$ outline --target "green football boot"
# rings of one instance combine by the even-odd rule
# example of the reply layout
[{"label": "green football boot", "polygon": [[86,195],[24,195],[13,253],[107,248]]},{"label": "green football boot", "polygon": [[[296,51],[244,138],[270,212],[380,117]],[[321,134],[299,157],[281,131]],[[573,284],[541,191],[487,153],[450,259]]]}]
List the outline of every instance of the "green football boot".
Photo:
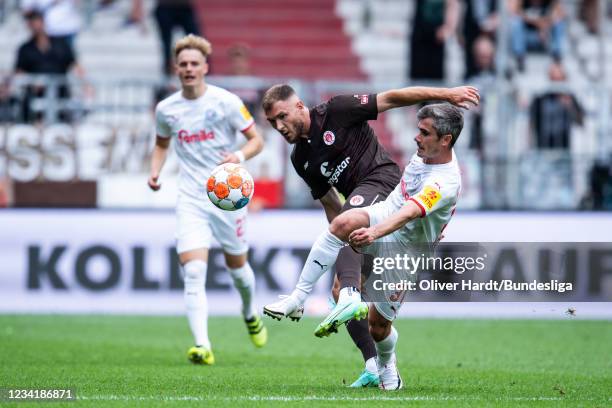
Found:
[{"label": "green football boot", "polygon": [[368,305],[364,302],[344,302],[336,305],[329,315],[318,325],[314,333],[318,337],[325,337],[337,332],[339,326],[348,322],[353,319],[360,320],[367,317],[368,313]]}]

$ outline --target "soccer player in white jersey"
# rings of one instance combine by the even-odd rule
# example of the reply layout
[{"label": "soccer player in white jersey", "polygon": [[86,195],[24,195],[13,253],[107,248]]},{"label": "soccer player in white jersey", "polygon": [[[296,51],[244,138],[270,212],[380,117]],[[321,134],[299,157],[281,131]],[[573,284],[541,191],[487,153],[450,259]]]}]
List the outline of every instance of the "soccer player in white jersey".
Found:
[{"label": "soccer player in white jersey", "polygon": [[[208,335],[208,311],[205,287],[207,268],[208,252],[213,234],[223,248],[226,264],[242,299],[242,311],[252,343],[261,348],[267,341],[267,332],[253,303],[255,286],[254,274],[247,260],[248,246],[244,238],[247,212],[246,208],[231,212],[215,208],[206,196],[206,182],[212,170],[221,163],[240,163],[258,154],[263,149],[263,140],[256,129],[253,118],[239,97],[223,89],[206,83],[204,77],[208,71],[207,58],[211,51],[211,44],[202,37],[188,35],[177,42],[175,46],[176,71],[181,83],[181,90],[160,102],[156,108],[156,141],[152,157],[148,186],[156,192],[161,186],[159,176],[167,155],[169,144],[173,139],[180,166],[178,185],[179,192],[177,207],[177,248],[184,278],[184,294],[189,324],[196,345],[188,350],[188,359],[196,364],[214,364],[214,357]],[[241,149],[231,152],[238,130],[248,140]]]},{"label": "soccer player in white jersey", "polygon": [[[285,317],[300,308],[317,280],[334,265],[339,252],[347,243],[355,249],[380,257],[379,249],[382,242],[392,243],[408,252],[416,245],[425,243],[433,246],[439,239],[454,211],[461,185],[459,166],[454,154],[453,147],[463,127],[463,116],[460,109],[447,103],[424,106],[417,113],[419,133],[414,137],[418,150],[405,168],[400,182],[385,201],[366,207],[351,209],[337,216],[331,223],[329,229],[319,236],[312,248],[293,293],[273,306],[284,309]],[[369,309],[368,318],[369,329],[375,342],[380,383],[379,388],[386,390],[402,389],[402,382],[396,363],[395,350],[398,334],[392,323],[399,310],[403,295],[399,295],[385,302],[374,303]],[[335,331],[336,326],[331,325],[326,335]]]}]

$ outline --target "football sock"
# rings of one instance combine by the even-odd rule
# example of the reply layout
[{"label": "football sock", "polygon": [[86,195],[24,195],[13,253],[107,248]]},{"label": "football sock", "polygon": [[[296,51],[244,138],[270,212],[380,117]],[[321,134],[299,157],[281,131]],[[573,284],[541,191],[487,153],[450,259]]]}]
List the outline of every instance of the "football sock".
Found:
[{"label": "football sock", "polygon": [[253,271],[248,262],[241,267],[233,269],[232,268],[228,268],[233,279],[234,285],[239,292],[242,300],[242,314],[244,318],[248,320],[253,318],[256,314],[255,306],[253,301],[255,289],[255,279]]},{"label": "football sock", "polygon": [[336,269],[336,275],[340,283],[340,288],[349,287],[353,287],[360,288],[361,276],[362,255],[356,252],[349,246],[345,246],[340,250],[335,269]]},{"label": "football sock", "polygon": [[299,301],[303,303],[312,290],[314,285],[323,274],[331,269],[335,262],[341,248],[346,244],[327,230],[319,236],[315,242],[309,254],[298,281],[296,288],[292,293]]},{"label": "football sock", "polygon": [[190,328],[196,345],[200,345],[206,348],[210,348],[210,342],[208,336],[208,330],[207,323],[208,315],[207,300],[205,290],[205,285],[207,269],[207,263],[201,260],[192,260],[183,265],[184,279],[184,295]]},{"label": "football sock", "polygon": [[[363,358],[366,363],[366,369],[368,366],[368,361],[374,360],[374,368],[375,366],[376,349],[374,341],[369,332],[367,319],[363,319],[361,320],[352,320],[348,322],[346,326],[349,334],[357,348],[361,351]],[[376,369],[372,370],[367,370],[376,373]]]},{"label": "football sock", "polygon": [[340,290],[337,304],[343,303],[352,302],[360,302],[361,300],[361,296],[358,290],[354,287],[345,287]]},{"label": "football sock", "polygon": [[374,357],[367,359],[365,363],[365,368],[368,372],[376,374],[378,373],[377,368],[376,358]]},{"label": "football sock", "polygon": [[384,339],[379,342],[376,342],[376,347],[378,363],[378,366],[381,367],[388,363],[392,357],[395,351],[395,346],[397,342],[398,336],[396,329],[392,325],[390,334]]}]

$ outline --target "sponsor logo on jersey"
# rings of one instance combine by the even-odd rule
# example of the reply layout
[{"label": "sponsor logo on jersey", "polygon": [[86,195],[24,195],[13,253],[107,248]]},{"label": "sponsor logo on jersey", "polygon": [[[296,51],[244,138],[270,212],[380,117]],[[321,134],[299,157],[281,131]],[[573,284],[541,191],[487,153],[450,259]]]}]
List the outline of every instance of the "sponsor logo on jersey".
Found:
[{"label": "sponsor logo on jersey", "polygon": [[351,206],[357,206],[362,205],[364,201],[364,197],[361,195],[356,195],[352,197],[349,202]]},{"label": "sponsor logo on jersey", "polygon": [[431,210],[436,203],[440,200],[441,196],[439,190],[432,186],[427,185],[422,192],[417,195],[418,200],[426,207]]},{"label": "sponsor logo on jersey", "polygon": [[333,132],[329,131],[325,131],[323,134],[323,140],[326,145],[332,145],[335,141],[335,136]]},{"label": "sponsor logo on jersey", "polygon": [[362,95],[354,94],[356,95],[352,95],[359,100],[360,100],[360,104],[364,105],[368,103],[369,97],[369,95]]},{"label": "sponsor logo on jersey", "polygon": [[214,139],[215,136],[213,131],[206,132],[202,130],[195,134],[191,134],[186,130],[181,129],[178,133],[178,141],[181,143],[187,143],[187,144],[195,142],[201,142]]},{"label": "sponsor logo on jersey", "polygon": [[[331,176],[328,180],[329,185],[334,185],[338,180],[342,173],[348,166],[350,162],[350,156],[345,159],[336,167]],[[327,163],[327,162],[323,163],[326,165],[325,167],[327,167]],[[330,177],[328,175],[324,174],[326,177]],[[333,170],[333,168],[329,171]]]},{"label": "sponsor logo on jersey", "polygon": [[249,121],[253,120],[252,116],[245,105],[242,105],[240,109],[240,111],[242,115],[245,120]]},{"label": "sponsor logo on jersey", "polygon": [[332,174],[333,166],[331,170],[328,170],[327,167],[330,164],[327,162],[325,162],[321,164],[320,171],[321,169],[321,174],[326,177],[330,177]]}]

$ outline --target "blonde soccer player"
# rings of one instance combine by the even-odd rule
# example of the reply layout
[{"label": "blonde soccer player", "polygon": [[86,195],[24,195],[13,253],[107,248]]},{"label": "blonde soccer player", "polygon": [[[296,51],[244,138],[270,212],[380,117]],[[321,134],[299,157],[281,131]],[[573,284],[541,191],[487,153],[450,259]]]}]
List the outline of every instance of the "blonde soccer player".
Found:
[{"label": "blonde soccer player", "polygon": [[[242,300],[242,313],[251,339],[255,346],[262,347],[267,341],[267,332],[254,304],[255,279],[253,271],[247,260],[248,247],[245,237],[247,209],[224,211],[213,206],[206,196],[205,188],[207,179],[214,168],[223,163],[241,163],[259,153],[263,147],[263,140],[256,128],[253,118],[239,97],[224,89],[206,83],[205,78],[208,71],[207,57],[211,54],[211,44],[204,38],[189,34],[177,42],[174,49],[175,69],[181,84],[181,90],[160,101],[156,108],[156,140],[152,155],[148,185],[154,192],[161,188],[160,173],[165,161],[170,143],[173,142],[179,163],[177,214],[177,249],[184,279],[184,294],[189,324],[194,340],[194,346],[188,350],[188,359],[195,364],[213,364],[215,360],[208,334],[208,309],[205,289],[208,255],[213,235],[222,247],[227,267]],[[237,151],[231,150],[236,141],[237,132],[241,132],[247,142]]]}]

